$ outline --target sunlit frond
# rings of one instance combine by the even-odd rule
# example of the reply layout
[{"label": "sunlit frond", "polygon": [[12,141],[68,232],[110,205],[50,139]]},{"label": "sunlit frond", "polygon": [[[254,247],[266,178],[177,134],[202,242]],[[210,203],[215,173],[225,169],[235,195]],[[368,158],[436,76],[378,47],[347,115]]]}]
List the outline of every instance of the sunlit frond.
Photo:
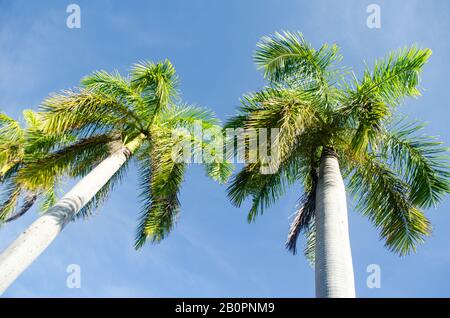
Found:
[{"label": "sunlit frond", "polygon": [[269,207],[284,195],[287,187],[295,183],[298,179],[301,164],[293,154],[293,158],[284,162],[275,173],[267,174],[261,174],[259,164],[249,164],[231,178],[230,183],[227,189],[229,199],[235,206],[239,207],[249,196],[252,200],[252,205],[247,218],[249,222],[254,221],[257,216],[263,213],[265,209]]},{"label": "sunlit frond", "polygon": [[236,118],[230,120],[225,126],[225,128],[232,128],[257,129],[265,129],[278,128],[279,132],[277,136],[277,146],[279,159],[282,163],[298,145],[300,138],[304,144],[309,136],[314,136],[306,133],[309,129],[317,129],[323,126],[326,119],[326,114],[327,110],[321,108],[316,96],[312,91],[294,90],[285,89],[279,90],[272,88],[268,88],[258,92],[244,96],[242,100],[242,106]]},{"label": "sunlit frond", "polygon": [[23,137],[23,131],[19,123],[15,120],[5,114],[1,113],[0,114],[0,137],[2,141],[6,140],[13,141],[11,140],[17,141],[21,140]]},{"label": "sunlit frond", "polygon": [[410,200],[415,206],[424,207],[434,206],[441,201],[444,195],[450,193],[450,172],[448,152],[448,148],[443,147],[441,142],[437,141],[435,137],[432,137],[420,134],[425,125],[414,122],[400,122],[387,132],[386,131],[382,150],[387,154],[397,170],[401,172],[410,188]]},{"label": "sunlit frond", "polygon": [[141,94],[146,103],[146,107],[140,109],[140,112],[151,119],[163,109],[169,105],[171,101],[178,96],[177,88],[178,82],[178,77],[173,66],[170,61],[166,60],[163,62],[158,63],[146,62],[142,62],[135,64],[130,72],[131,82],[131,87]]},{"label": "sunlit frond", "polygon": [[281,82],[294,77],[306,87],[319,85],[322,89],[326,89],[330,83],[328,82],[332,77],[333,71],[335,71],[335,63],[341,60],[339,49],[336,45],[324,45],[317,51],[306,41],[301,33],[282,32],[284,33],[276,33],[272,36],[266,36],[257,44],[258,48],[254,56],[254,60],[259,67],[264,70],[264,76],[270,80],[276,82]]},{"label": "sunlit frond", "polygon": [[0,194],[0,223],[3,223],[7,219],[13,214],[19,201],[22,190],[21,186],[13,179],[9,179],[6,183],[3,184]]},{"label": "sunlit frond", "polygon": [[[298,208],[294,219],[289,230],[288,237],[286,243],[286,248],[295,255],[297,250],[297,241],[299,236],[301,232],[304,232],[307,237],[311,235],[310,230],[314,221],[315,212],[316,188],[317,190],[318,175],[317,168],[311,168],[309,180],[310,180],[309,185],[306,191],[300,200]],[[309,253],[305,253],[308,255]]]},{"label": "sunlit frond", "polygon": [[429,221],[422,212],[417,209],[410,200],[410,190],[407,184],[403,181],[385,164],[372,155],[368,155],[365,159],[356,169],[350,180],[348,187],[358,200],[357,208],[374,223],[375,226],[380,229],[380,236],[385,240],[385,244],[387,248],[401,255],[405,255],[416,250],[417,244],[422,243],[425,236],[429,235],[431,230]]},{"label": "sunlit frond", "polygon": [[41,193],[40,198],[39,210],[42,214],[43,213],[47,212],[50,208],[56,204],[58,199],[57,190],[57,186],[55,183],[55,185],[46,189]]},{"label": "sunlit frond", "polygon": [[352,146],[356,152],[360,152],[366,148],[370,143],[378,143],[377,139],[383,127],[384,122],[391,117],[394,107],[404,100],[407,97],[414,97],[420,95],[419,89],[420,79],[420,75],[424,66],[431,55],[431,50],[427,49],[420,49],[416,47],[412,47],[396,51],[391,53],[387,58],[376,61],[372,71],[366,67],[363,77],[360,81],[356,81],[354,88],[348,89],[347,96],[342,99],[342,107],[338,110],[345,116],[356,121],[356,132],[352,141]]},{"label": "sunlit frond", "polygon": [[208,109],[191,105],[179,103],[172,105],[168,106],[165,110],[162,111],[158,118],[159,123],[164,126],[172,129],[183,128],[187,128],[190,132],[196,124],[201,125],[201,129],[209,129],[217,127],[220,125],[220,121],[216,118],[214,112]]},{"label": "sunlit frond", "polygon": [[316,234],[315,219],[313,218],[310,222],[308,226],[305,230],[305,237],[306,241],[305,243],[303,252],[306,258],[311,266],[314,267],[315,263],[315,256],[316,238]]},{"label": "sunlit frond", "polygon": [[186,163],[178,163],[173,160],[170,144],[171,135],[159,135],[153,137],[151,150],[149,149],[148,159],[142,161],[139,175],[141,176],[141,190],[142,210],[135,243],[137,249],[143,246],[147,239],[154,243],[158,243],[166,237],[173,228],[179,213],[180,203],[178,198],[178,194],[183,180],[186,167]]},{"label": "sunlit frond", "polygon": [[420,75],[432,52],[430,49],[422,49],[414,47],[401,49],[390,53],[387,58],[377,60],[372,71],[368,68],[365,71],[362,80],[357,84],[356,91],[358,96],[364,99],[374,99],[394,107],[406,97],[414,97],[420,95],[419,87],[420,81]]},{"label": "sunlit frond", "polygon": [[12,169],[20,163],[22,159],[24,154],[24,150],[22,145],[24,142],[24,132],[19,123],[5,114],[0,114],[0,180]]},{"label": "sunlit frond", "polygon": [[[134,124],[141,128],[143,127],[143,122],[149,118],[139,118],[139,110],[144,109],[148,106],[140,94],[130,86],[129,80],[123,77],[117,72],[111,74],[105,71],[97,71],[90,75],[83,78],[81,82],[82,86],[93,92],[96,92],[102,95],[110,97],[116,100],[120,104],[124,106],[123,110],[127,113],[127,117],[132,118]],[[127,110],[125,111],[125,106]]]},{"label": "sunlit frond", "polygon": [[[201,156],[207,175],[220,183],[226,182],[230,176],[233,170],[233,165],[227,161],[224,155],[224,138],[220,122],[215,116],[213,112],[203,108],[186,105],[172,105],[162,112],[157,121],[166,128],[170,128],[172,132],[178,131],[180,136],[182,129],[188,135],[184,137],[189,139],[192,144],[192,152]],[[174,139],[171,140],[172,148],[175,149],[177,145]]]},{"label": "sunlit frond", "polygon": [[28,154],[28,164],[20,170],[18,179],[32,189],[41,188],[48,188],[52,186],[58,176],[71,174],[71,170],[81,164],[85,164],[86,160],[92,157],[92,153],[101,154],[105,157],[113,151],[112,147],[113,141],[117,140],[117,136],[111,135],[97,135],[84,139],[82,139],[72,144],[60,149],[55,152],[36,157],[35,153]]},{"label": "sunlit frond", "polygon": [[44,131],[48,133],[58,133],[74,131],[76,132],[84,130],[87,134],[91,134],[95,132],[109,130],[116,125],[123,125],[130,121],[132,117],[128,108],[110,96],[95,93],[85,89],[83,89],[77,92],[73,91],[65,91],[59,94],[55,94],[45,100],[41,106]]},{"label": "sunlit frond", "polygon": [[23,200],[22,204],[18,207],[17,211],[14,211],[14,213],[8,216],[9,217],[2,222],[7,223],[8,223],[18,219],[19,218],[29,211],[36,201],[37,197],[37,193],[28,193],[23,199]]}]

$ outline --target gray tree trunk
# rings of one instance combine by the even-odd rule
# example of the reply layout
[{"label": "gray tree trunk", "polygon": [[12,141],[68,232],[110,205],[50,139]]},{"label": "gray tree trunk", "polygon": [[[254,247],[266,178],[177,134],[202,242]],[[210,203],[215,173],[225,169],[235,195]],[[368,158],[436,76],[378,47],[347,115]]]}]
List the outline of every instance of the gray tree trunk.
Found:
[{"label": "gray tree trunk", "polygon": [[140,144],[142,140],[141,135],[124,147],[112,154],[98,165],[87,175],[78,182],[68,193],[43,215],[35,221],[7,248],[0,255],[0,295],[14,282],[53,241],[58,235],[69,221],[78,213],[85,204],[91,200],[94,196],[126,161],[129,153],[133,152]]},{"label": "gray tree trunk", "polygon": [[348,227],[348,220],[345,187],[340,171],[337,157],[332,151],[325,149],[321,161],[316,196],[316,216],[315,220],[316,232],[315,263],[315,275],[316,297],[349,298],[355,297],[354,278]]}]

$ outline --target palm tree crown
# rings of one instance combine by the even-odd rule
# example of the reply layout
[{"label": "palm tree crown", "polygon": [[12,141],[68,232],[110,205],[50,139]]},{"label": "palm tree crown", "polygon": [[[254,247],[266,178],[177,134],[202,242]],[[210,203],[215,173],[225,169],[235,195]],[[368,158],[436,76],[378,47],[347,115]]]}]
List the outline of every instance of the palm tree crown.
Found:
[{"label": "palm tree crown", "polygon": [[[122,76],[117,72],[109,73],[102,70],[82,79],[80,88],[55,94],[44,101],[41,106],[44,131],[52,135],[65,134],[75,139],[71,144],[55,148],[43,158],[34,161],[21,170],[20,175],[36,185],[45,184],[55,175],[64,174],[74,177],[85,176],[99,163],[116,151],[123,151],[129,159],[136,158],[140,180],[142,211],[135,244],[136,248],[142,247],[147,238],[154,242],[158,242],[165,238],[173,227],[179,212],[180,205],[178,195],[188,163],[177,159],[182,153],[174,153],[174,149],[179,149],[179,140],[173,137],[174,130],[181,129],[193,141],[194,151],[211,152],[216,148],[215,140],[194,140],[192,132],[195,123],[200,124],[202,129],[220,129],[220,124],[211,111],[181,103],[178,97],[177,87],[178,79],[171,63],[167,60],[161,63],[142,62],[134,65],[127,78]],[[87,216],[105,200],[112,189],[126,172],[128,160],[89,202],[85,204],[79,214]],[[220,182],[226,181],[231,172],[231,165],[218,158],[205,164],[207,175]]]},{"label": "palm tree crown", "polygon": [[415,250],[417,245],[431,232],[430,223],[421,210],[436,205],[450,190],[447,151],[435,138],[423,135],[423,124],[408,121],[396,114],[397,107],[407,97],[419,96],[420,73],[431,54],[430,50],[413,47],[396,51],[384,59],[377,60],[371,70],[367,67],[361,79],[348,80],[349,69],[337,65],[342,58],[336,45],[324,45],[316,51],[299,33],[283,32],[262,39],[254,56],[255,62],[263,71],[268,83],[267,87],[244,96],[238,114],[229,120],[226,126],[252,128],[278,127],[279,167],[276,173],[263,175],[259,171],[260,162],[250,163],[234,176],[228,189],[230,200],[239,207],[247,197],[252,199],[252,205],[247,219],[251,221],[285,193],[287,187],[301,181],[304,189],[296,215],[291,227],[286,245],[289,250],[295,253],[298,234],[304,232],[307,237],[305,254],[314,259],[314,240],[315,200],[320,158],[327,153],[337,156],[348,188],[355,197],[358,209],[373,222],[380,231],[380,235],[388,249],[403,255]]},{"label": "palm tree crown", "polygon": [[45,182],[38,184],[32,180],[21,176],[21,172],[28,164],[46,157],[49,152],[56,147],[66,145],[74,141],[73,136],[62,134],[48,134],[43,132],[43,121],[39,114],[31,110],[23,111],[24,126],[19,122],[4,114],[0,114],[0,181],[2,185],[2,200],[0,206],[0,223],[6,223],[16,219],[23,215],[35,204],[39,197],[40,204],[38,209],[43,212],[48,210],[56,201],[56,193],[59,182],[62,176],[57,173],[49,176]]}]

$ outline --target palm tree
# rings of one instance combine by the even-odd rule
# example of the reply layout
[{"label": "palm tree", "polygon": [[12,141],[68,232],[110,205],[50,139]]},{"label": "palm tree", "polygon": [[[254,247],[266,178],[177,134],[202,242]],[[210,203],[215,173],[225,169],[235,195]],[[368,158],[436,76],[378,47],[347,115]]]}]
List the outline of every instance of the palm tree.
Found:
[{"label": "palm tree", "polygon": [[44,212],[56,202],[56,190],[60,176],[57,173],[49,178],[46,183],[36,184],[25,179],[18,180],[18,174],[30,161],[42,158],[53,148],[59,146],[63,146],[74,140],[69,135],[61,134],[48,134],[43,132],[42,128],[42,120],[38,114],[31,110],[27,110],[23,111],[25,127],[22,127],[21,123],[4,114],[0,114],[0,181],[2,185],[2,197],[0,205],[0,224],[10,222],[17,219],[23,215],[38,201],[40,201],[39,210]]},{"label": "palm tree", "polygon": [[20,171],[18,178],[29,180],[36,184],[41,184],[56,173],[68,173],[72,176],[83,177],[68,193],[15,240],[0,256],[0,292],[4,291],[45,249],[57,236],[68,222],[78,214],[87,215],[106,199],[112,188],[122,177],[131,158],[135,158],[138,164],[138,173],[141,178],[140,188],[142,205],[142,213],[137,232],[135,247],[139,248],[148,240],[157,243],[164,239],[174,226],[179,213],[180,205],[178,195],[188,163],[183,146],[192,141],[194,153],[208,153],[212,159],[205,163],[207,175],[220,182],[225,182],[232,171],[231,164],[223,161],[216,150],[220,147],[217,139],[199,140],[194,129],[222,132],[218,122],[210,111],[180,103],[176,87],[178,80],[172,64],[168,60],[157,64],[146,62],[135,64],[126,79],[117,73],[97,72],[83,79],[80,88],[74,91],[66,91],[52,96],[43,102],[41,115],[44,121],[44,131],[51,134],[68,134],[76,138],[76,142],[56,150],[28,165]]},{"label": "palm tree", "polygon": [[286,247],[295,254],[297,238],[301,232],[307,235],[305,253],[315,265],[316,297],[355,297],[353,270],[347,220],[346,186],[355,197],[358,209],[373,222],[388,249],[401,255],[409,254],[431,231],[430,223],[421,210],[436,205],[450,190],[447,150],[435,138],[422,135],[423,124],[410,122],[394,113],[406,97],[419,97],[419,75],[431,54],[430,50],[413,47],[392,52],[386,59],[377,60],[371,70],[367,67],[361,79],[354,78],[352,82],[346,81],[349,70],[338,66],[341,56],[336,45],[324,45],[316,51],[299,33],[284,32],[263,38],[259,44],[254,59],[268,81],[267,87],[243,97],[239,113],[226,124],[228,128],[243,127],[250,129],[278,127],[279,131],[276,140],[278,151],[275,174],[260,174],[261,160],[249,164],[233,177],[228,189],[229,198],[238,208],[247,197],[253,200],[247,220],[251,221],[285,193],[286,188],[300,182],[305,190],[290,229]]}]

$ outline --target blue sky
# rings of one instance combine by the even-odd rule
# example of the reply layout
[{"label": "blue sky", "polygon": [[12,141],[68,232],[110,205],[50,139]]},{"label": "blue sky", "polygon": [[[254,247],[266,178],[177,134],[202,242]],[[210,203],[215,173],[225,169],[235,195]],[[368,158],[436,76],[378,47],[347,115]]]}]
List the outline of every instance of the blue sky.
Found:
[{"label": "blue sky", "polygon": [[[416,100],[408,100],[402,110],[413,118],[432,122],[426,132],[439,136],[448,146],[450,139],[448,108],[450,37],[450,1],[424,1],[330,1],[270,0],[184,1],[75,1],[81,8],[81,29],[67,29],[66,24],[68,1],[0,1],[0,109],[17,118],[24,108],[35,108],[49,93],[76,86],[82,76],[99,69],[126,71],[135,61],[171,59],[181,79],[180,89],[184,100],[213,109],[222,120],[233,114],[242,93],[260,88],[264,83],[251,58],[256,43],[261,36],[281,30],[301,31],[316,47],[325,42],[339,44],[344,56],[343,64],[353,67],[359,76],[365,65],[393,49],[414,44],[433,49],[433,55],[423,74],[423,96]],[[114,297],[240,297],[314,297],[314,272],[302,255],[291,256],[283,245],[296,203],[301,194],[301,187],[295,187],[253,224],[246,223],[248,204],[239,210],[228,203],[224,188],[206,178],[202,169],[195,166],[189,170],[181,193],[182,211],[176,230],[162,244],[155,246],[149,244],[137,253],[132,247],[139,210],[136,172],[131,169],[124,183],[118,187],[106,205],[90,220],[71,223],[48,249],[10,288],[3,296]],[[415,255],[401,258],[385,250],[377,232],[367,220],[351,209],[349,221],[357,294],[362,297],[437,297],[450,295],[450,230],[450,203],[447,198],[439,207],[426,212],[433,224],[433,234]],[[0,229],[0,250],[6,246],[38,216],[34,210],[20,220]],[[70,263],[81,266],[81,289],[66,288],[66,268]],[[366,288],[366,268],[370,263],[381,266],[381,289]],[[381,29],[368,29],[366,7],[373,2],[381,6]]]}]

